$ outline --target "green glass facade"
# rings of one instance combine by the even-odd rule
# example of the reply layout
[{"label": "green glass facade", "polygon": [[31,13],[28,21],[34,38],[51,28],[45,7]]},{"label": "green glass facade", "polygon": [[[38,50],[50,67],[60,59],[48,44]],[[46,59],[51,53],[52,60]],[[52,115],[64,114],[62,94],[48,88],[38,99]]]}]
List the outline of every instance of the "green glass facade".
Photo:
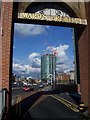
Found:
[{"label": "green glass facade", "polygon": [[42,56],[41,59],[41,80],[44,81],[48,81],[49,79],[49,81],[53,80],[54,81],[55,80],[56,66],[56,59],[55,55],[51,54],[46,54]]}]

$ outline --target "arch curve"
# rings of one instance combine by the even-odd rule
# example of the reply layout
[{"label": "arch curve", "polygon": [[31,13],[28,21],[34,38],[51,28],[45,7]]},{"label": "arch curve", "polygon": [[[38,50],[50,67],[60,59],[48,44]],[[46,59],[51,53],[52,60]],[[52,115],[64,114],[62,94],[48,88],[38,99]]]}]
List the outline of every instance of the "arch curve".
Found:
[{"label": "arch curve", "polygon": [[40,10],[42,10],[46,8],[52,9],[50,8],[52,8],[56,9],[61,10],[66,13],[69,14],[70,17],[76,17],[77,19],[77,15],[76,14],[70,6],[64,2],[47,2],[49,3],[45,2],[43,2],[37,3],[39,2],[34,2],[30,4],[26,7],[26,8],[24,12],[27,13],[34,13]]}]

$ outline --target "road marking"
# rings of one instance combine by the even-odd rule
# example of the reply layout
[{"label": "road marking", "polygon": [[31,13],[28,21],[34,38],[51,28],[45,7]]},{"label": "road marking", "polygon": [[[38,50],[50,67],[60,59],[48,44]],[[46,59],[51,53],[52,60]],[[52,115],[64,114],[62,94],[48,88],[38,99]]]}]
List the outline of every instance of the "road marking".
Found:
[{"label": "road marking", "polygon": [[62,103],[75,112],[79,112],[78,108],[77,110],[78,106],[70,102],[63,98],[56,95],[49,95],[52,97]]},{"label": "road marking", "polygon": [[70,104],[71,104],[76,108],[78,108],[78,105],[75,104],[59,96],[55,95],[57,97]]}]

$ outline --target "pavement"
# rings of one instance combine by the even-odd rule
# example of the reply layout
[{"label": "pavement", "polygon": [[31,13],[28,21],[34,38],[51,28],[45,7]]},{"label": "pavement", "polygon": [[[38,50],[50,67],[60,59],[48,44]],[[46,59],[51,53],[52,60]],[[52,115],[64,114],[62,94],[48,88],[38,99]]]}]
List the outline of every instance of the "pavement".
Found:
[{"label": "pavement", "polygon": [[[78,106],[74,103],[71,103],[72,100],[68,97],[71,101],[66,100],[66,103],[64,100],[66,99],[63,99],[61,100],[62,97],[60,95],[52,94],[50,95],[42,95],[34,104],[23,116],[23,119],[26,120],[30,120],[45,119],[51,119],[49,120],[53,119],[68,120],[66,119],[70,120],[74,119],[75,120],[85,120],[83,116],[78,110],[77,108],[70,106],[70,104],[74,104],[72,105],[77,107]],[[66,97],[66,93],[65,96],[64,95],[62,96]]]}]

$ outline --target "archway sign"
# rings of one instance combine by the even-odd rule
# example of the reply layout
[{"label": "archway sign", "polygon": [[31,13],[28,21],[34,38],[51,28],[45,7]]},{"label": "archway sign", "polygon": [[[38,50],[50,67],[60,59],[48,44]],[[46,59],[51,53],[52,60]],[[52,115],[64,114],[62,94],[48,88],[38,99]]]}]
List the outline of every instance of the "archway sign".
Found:
[{"label": "archway sign", "polygon": [[59,10],[51,8],[52,9],[48,8],[50,9],[47,8],[46,9],[40,10],[34,13],[18,13],[17,18],[19,19],[23,19],[38,20],[45,21],[49,22],[50,21],[64,23],[78,24],[81,25],[87,25],[87,20],[85,19],[76,18],[72,17],[68,14],[67,13],[62,11],[62,10],[59,9]]},{"label": "archway sign", "polygon": [[86,13],[85,12],[85,7],[84,3],[74,2],[76,3],[71,2],[73,3],[61,2],[48,2],[48,3],[46,2],[42,3],[44,2],[37,3],[39,2],[32,3],[34,2],[30,3],[25,3],[21,2],[23,3],[19,3],[18,8],[18,13],[16,10],[16,16],[15,14],[16,20],[16,22],[21,22],[21,21],[23,22],[28,21],[25,23],[29,23],[29,20],[36,22],[39,21],[39,24],[41,20],[42,23],[46,23],[46,22],[54,24],[60,23],[59,24],[64,26],[66,23],[66,26],[70,26],[74,27],[84,25],[84,26],[87,25]]}]

